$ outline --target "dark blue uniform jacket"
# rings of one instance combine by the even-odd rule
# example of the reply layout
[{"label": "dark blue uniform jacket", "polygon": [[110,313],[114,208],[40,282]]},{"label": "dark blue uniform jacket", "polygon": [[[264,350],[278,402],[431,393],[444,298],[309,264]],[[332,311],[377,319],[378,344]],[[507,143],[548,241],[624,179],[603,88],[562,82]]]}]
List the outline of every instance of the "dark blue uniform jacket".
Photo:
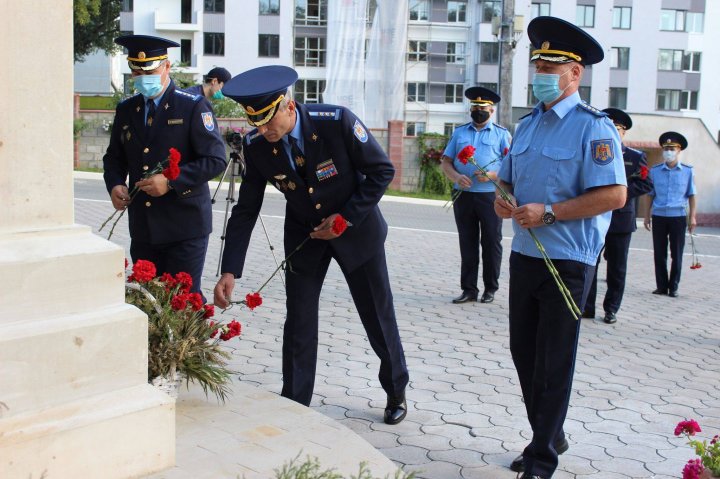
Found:
[{"label": "dark blue uniform jacket", "polygon": [[647,159],[645,153],[623,145],[623,156],[628,185],[626,203],[623,207],[613,211],[611,222],[608,233],[629,233],[633,232],[637,229],[636,222],[636,198],[651,191],[652,189],[652,183],[649,177],[642,179],[638,177],[641,166],[647,167]]}]

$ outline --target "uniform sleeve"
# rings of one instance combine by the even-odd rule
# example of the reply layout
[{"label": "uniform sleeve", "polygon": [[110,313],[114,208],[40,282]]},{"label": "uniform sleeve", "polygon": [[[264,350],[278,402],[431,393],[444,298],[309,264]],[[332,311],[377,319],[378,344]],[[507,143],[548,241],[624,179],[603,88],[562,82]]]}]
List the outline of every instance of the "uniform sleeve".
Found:
[{"label": "uniform sleeve", "polygon": [[[645,179],[643,179],[637,176],[628,179],[628,190],[627,195],[628,199],[634,198],[650,192],[653,188],[649,172]],[[643,151],[635,153],[637,166],[636,170],[638,175],[643,168],[647,168],[647,156]]]},{"label": "uniform sleeve", "polygon": [[688,197],[696,195],[696,191],[694,177],[694,172],[693,168],[688,168],[690,172],[689,177],[688,185],[686,193],[687,198]]},{"label": "uniform sleeve", "polygon": [[103,176],[108,193],[117,185],[126,185],[126,180],[128,173],[128,164],[122,149],[121,136],[123,132],[121,127],[122,123],[121,105],[118,105],[112,127],[109,144],[103,159]]},{"label": "uniform sleeve", "polygon": [[449,158],[454,161],[457,155],[457,128],[453,133],[444,150],[443,155]]},{"label": "uniform sleeve", "polygon": [[192,153],[192,157],[187,159],[181,159],[180,166],[180,176],[172,182],[174,189],[182,191],[206,183],[223,172],[226,166],[225,147],[219,131],[218,125],[209,103],[204,97],[194,102],[190,119],[190,146]]},{"label": "uniform sleeve", "polygon": [[583,142],[583,178],[585,190],[596,187],[612,185],[627,185],[621,142],[616,129],[610,120],[606,117],[597,117],[590,124]]}]

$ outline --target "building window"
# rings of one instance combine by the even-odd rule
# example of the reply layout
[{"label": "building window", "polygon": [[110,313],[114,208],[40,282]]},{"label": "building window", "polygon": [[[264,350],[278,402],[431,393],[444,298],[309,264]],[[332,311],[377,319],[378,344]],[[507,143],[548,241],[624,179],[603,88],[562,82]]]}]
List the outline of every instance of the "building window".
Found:
[{"label": "building window", "polygon": [[495,17],[502,17],[502,2],[499,0],[482,0],[481,11],[481,23],[491,23],[494,16]]},{"label": "building window", "polygon": [[591,94],[591,87],[587,86],[580,86],[578,89],[578,93],[582,101],[583,101],[588,104],[590,104]]},{"label": "building window", "polygon": [[580,27],[594,27],[595,5],[577,5],[576,10],[576,25]]},{"label": "building window", "polygon": [[122,12],[132,12],[133,10],[133,0],[122,0],[122,4],[121,9]]},{"label": "building window", "polygon": [[296,37],[295,41],[294,56],[295,66],[307,66],[324,67],[326,64],[326,39],[317,37]]},{"label": "building window", "polygon": [[499,42],[480,42],[480,64],[499,64]]},{"label": "building window", "polygon": [[457,127],[462,125],[464,123],[444,123],[444,135],[448,137],[452,136],[452,135]]},{"label": "building window", "polygon": [[683,71],[696,72],[700,72],[701,58],[701,52],[684,52],[683,56],[683,60],[682,67]]},{"label": "building window", "polygon": [[683,90],[657,89],[657,110],[668,110],[672,111],[683,110],[697,110],[698,96],[698,91]]},{"label": "building window", "polygon": [[180,42],[181,46],[180,51],[180,60],[181,64],[186,65],[190,65],[192,61],[192,41],[189,39],[181,39]]},{"label": "building window", "polygon": [[427,21],[429,18],[429,0],[410,0],[409,9],[409,20],[422,21]]},{"label": "building window", "polygon": [[325,80],[299,80],[295,83],[294,92],[294,98],[301,103],[305,104],[318,103],[322,103],[322,93],[325,88]]},{"label": "building window", "polygon": [[204,55],[215,55],[220,56],[224,55],[224,33],[218,33],[204,32]]},{"label": "building window", "polygon": [[631,23],[632,7],[614,7],[613,12],[613,23],[612,27],[615,29],[631,29]]},{"label": "building window", "polygon": [[413,62],[427,61],[427,42],[423,41],[414,41],[412,40],[408,42],[408,61]]},{"label": "building window", "polygon": [[406,136],[417,136],[425,132],[426,125],[425,122],[406,122]]},{"label": "building window", "polygon": [[614,69],[627,70],[629,67],[629,60],[630,48],[626,47],[612,47],[610,54],[610,67]]},{"label": "building window", "polygon": [[259,15],[279,15],[280,11],[280,0],[259,0]]},{"label": "building window", "polygon": [[532,2],[531,5],[531,16],[530,14],[531,19],[540,16],[550,16],[550,3],[546,2]]},{"label": "building window", "polygon": [[269,34],[260,34],[258,37],[258,57],[272,57],[276,58],[279,57],[279,35]]},{"label": "building window", "polygon": [[464,97],[463,88],[463,84],[447,84],[445,90],[446,90],[445,97],[445,103],[462,103]]},{"label": "building window", "polygon": [[447,3],[448,23],[462,23],[466,21],[466,17],[467,3],[464,1],[459,1],[449,0]]},{"label": "building window", "polygon": [[447,45],[447,63],[464,64],[465,62],[465,43],[458,43],[449,42]]},{"label": "building window", "polygon": [[661,49],[658,56],[658,70],[673,71],[682,71],[683,51],[681,50]]},{"label": "building window", "polygon": [[660,30],[669,31],[685,31],[685,11],[679,10],[661,9]]},{"label": "building window", "polygon": [[327,22],[327,0],[295,0],[295,23],[299,25],[325,25]]},{"label": "building window", "polygon": [[609,90],[609,97],[608,106],[613,108],[617,108],[623,110],[627,109],[627,88],[615,88],[611,87]]},{"label": "building window", "polygon": [[410,82],[407,85],[407,102],[426,102],[426,83]]},{"label": "building window", "polygon": [[207,13],[225,13],[225,0],[204,0],[204,11]]},{"label": "building window", "polygon": [[476,85],[487,89],[497,93],[498,91],[498,84],[493,82],[494,83],[486,82],[481,82]]},{"label": "building window", "polygon": [[533,90],[532,84],[529,84],[527,90],[528,91],[527,98],[527,105],[530,106],[535,106],[539,101],[535,96]]},{"label": "building window", "polygon": [[686,31],[693,33],[703,33],[704,13],[687,12],[686,15]]}]

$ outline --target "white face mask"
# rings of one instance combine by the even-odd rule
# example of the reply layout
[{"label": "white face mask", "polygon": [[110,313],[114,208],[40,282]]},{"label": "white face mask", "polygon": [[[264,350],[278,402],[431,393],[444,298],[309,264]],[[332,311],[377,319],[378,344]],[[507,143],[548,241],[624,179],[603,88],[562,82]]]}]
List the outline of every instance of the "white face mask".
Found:
[{"label": "white face mask", "polygon": [[663,158],[666,163],[671,163],[676,160],[677,156],[677,152],[673,150],[663,150],[662,154]]}]

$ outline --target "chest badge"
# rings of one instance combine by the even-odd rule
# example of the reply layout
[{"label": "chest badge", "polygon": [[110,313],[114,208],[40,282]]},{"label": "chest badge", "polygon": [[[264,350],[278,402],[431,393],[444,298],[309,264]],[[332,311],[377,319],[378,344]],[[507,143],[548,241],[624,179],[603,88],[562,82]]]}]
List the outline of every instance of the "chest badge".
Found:
[{"label": "chest badge", "polygon": [[323,181],[328,179],[339,174],[331,158],[330,160],[318,164],[316,171],[316,175],[319,181]]}]

